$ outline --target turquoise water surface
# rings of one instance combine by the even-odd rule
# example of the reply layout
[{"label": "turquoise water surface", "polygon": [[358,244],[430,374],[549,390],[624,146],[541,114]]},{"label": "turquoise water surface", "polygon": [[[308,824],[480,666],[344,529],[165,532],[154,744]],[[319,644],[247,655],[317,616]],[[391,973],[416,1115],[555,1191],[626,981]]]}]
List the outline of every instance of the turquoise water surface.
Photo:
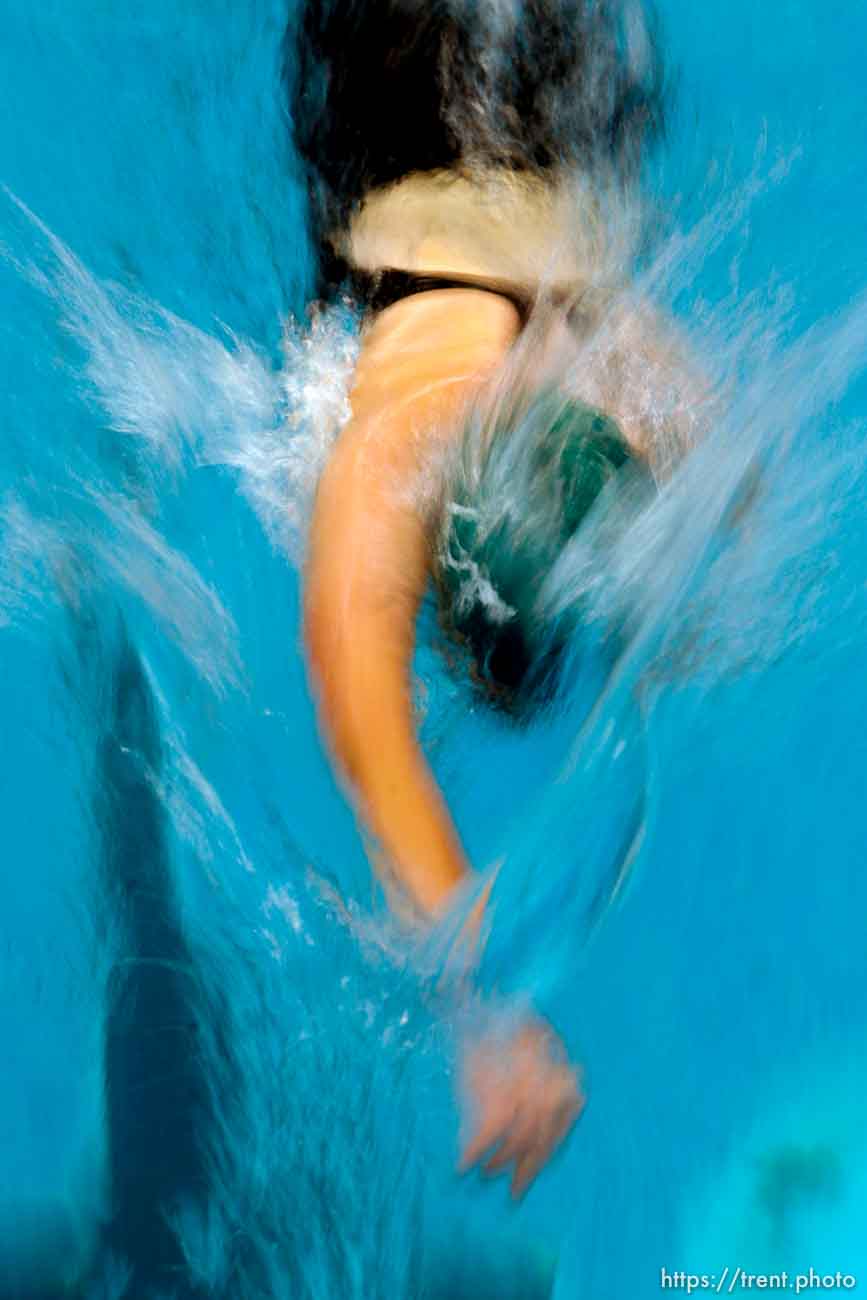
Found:
[{"label": "turquoise water surface", "polygon": [[342,413],[357,327],[348,309],[311,322],[305,314],[312,271],[279,80],[285,5],[274,0],[177,0],[130,7],[99,0],[2,0],[0,191],[0,790],[4,849],[0,904],[0,1296],[372,1300],[417,1296],[645,1300],[660,1291],[661,1271],[846,1274],[867,1287],[867,1039],[864,847],[867,830],[867,541],[864,534],[867,191],[860,117],[867,14],[841,0],[660,6],[675,103],[666,143],[648,171],[642,288],[678,320],[719,400],[712,430],[617,557],[609,588],[629,611],[620,660],[604,681],[588,665],[555,720],[510,732],[447,673],[424,617],[417,665],[426,746],[476,866],[505,858],[472,1017],[505,1016],[527,999],[553,1018],[586,1071],[591,1104],[567,1147],[517,1209],[501,1186],[454,1173],[460,1125],[454,1047],[467,1015],[385,918],[351,819],[319,744],[299,647],[298,566],[314,474]]}]

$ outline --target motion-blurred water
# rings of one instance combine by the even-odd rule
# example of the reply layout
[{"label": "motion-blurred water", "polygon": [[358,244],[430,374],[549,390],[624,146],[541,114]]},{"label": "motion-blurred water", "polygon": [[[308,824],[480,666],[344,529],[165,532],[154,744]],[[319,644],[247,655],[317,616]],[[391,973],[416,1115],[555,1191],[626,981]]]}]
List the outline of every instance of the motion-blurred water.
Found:
[{"label": "motion-blurred water", "polygon": [[[314,1297],[318,1300],[543,1294],[613,1300],[656,1295],[662,1269],[867,1273],[865,1250],[864,753],[867,550],[864,541],[865,179],[860,137],[860,57],[867,21],[841,2],[815,12],[801,0],[663,8],[665,47],[680,84],[668,142],[649,176],[638,290],[676,318],[716,399],[706,439],[612,552],[590,590],[600,622],[614,613],[624,633],[614,667],[581,670],[557,717],[526,731],[510,730],[446,672],[427,610],[417,659],[426,746],[476,866],[504,859],[479,987],[483,1013],[528,997],[555,1020],[587,1071],[592,1103],[569,1146],[518,1210],[499,1187],[456,1177],[455,1010],[385,922],[353,825],[318,744],[299,646],[298,565],[315,472],[344,417],[357,328],[350,309],[306,317],[310,267],[278,76],[284,7],[275,0],[157,3],[128,13],[98,0],[33,5],[4,0],[0,132],[0,293],[3,439],[0,443],[0,694],[4,868],[0,890],[0,1295]],[[563,600],[588,589],[584,555],[573,551],[556,577]]]}]

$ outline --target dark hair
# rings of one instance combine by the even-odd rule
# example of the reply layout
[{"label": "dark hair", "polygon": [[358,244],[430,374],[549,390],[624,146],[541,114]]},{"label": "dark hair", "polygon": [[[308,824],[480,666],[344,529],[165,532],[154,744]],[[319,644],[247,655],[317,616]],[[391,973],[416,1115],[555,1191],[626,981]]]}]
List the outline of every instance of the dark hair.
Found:
[{"label": "dark hair", "polygon": [[367,192],[409,174],[483,163],[542,174],[559,164],[634,166],[644,145],[662,126],[662,64],[652,22],[627,32],[614,0],[361,0],[305,0],[287,28],[284,66],[295,142],[311,186],[314,233],[317,238],[340,227]]}]

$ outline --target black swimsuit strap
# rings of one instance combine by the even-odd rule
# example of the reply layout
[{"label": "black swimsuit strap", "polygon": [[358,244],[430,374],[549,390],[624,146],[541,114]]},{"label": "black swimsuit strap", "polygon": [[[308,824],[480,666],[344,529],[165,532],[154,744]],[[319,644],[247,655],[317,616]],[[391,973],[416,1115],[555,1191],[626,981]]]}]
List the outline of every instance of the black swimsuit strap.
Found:
[{"label": "black swimsuit strap", "polygon": [[353,289],[371,312],[377,313],[407,297],[439,289],[474,288],[497,294],[512,302],[519,314],[523,326],[527,324],[537,299],[537,293],[527,287],[508,281],[468,275],[416,272],[392,268],[371,272],[353,268],[351,275]]}]

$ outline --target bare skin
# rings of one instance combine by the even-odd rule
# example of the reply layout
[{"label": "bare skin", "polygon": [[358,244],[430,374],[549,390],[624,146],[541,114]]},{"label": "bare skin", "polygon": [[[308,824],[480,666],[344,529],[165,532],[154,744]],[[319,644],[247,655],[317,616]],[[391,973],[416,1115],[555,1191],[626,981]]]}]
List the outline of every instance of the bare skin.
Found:
[{"label": "bare skin", "polygon": [[462,407],[496,371],[519,329],[515,309],[503,298],[477,290],[444,290],[404,300],[382,313],[366,337],[351,397],[353,417],[342,434],[320,481],[311,532],[305,606],[305,633],[311,674],[317,689],[322,720],[336,760],[345,775],[377,853],[422,911],[435,915],[446,908],[453,890],[467,876],[468,866],[455,829],[418,744],[413,719],[410,666],[415,642],[415,620],[430,570],[427,522],[418,505],[419,481],[437,446],[455,435]]},{"label": "bare skin", "polygon": [[[459,429],[462,409],[495,375],[520,331],[518,313],[508,300],[480,289],[447,289],[408,298],[383,312],[366,334],[351,396],[353,416],[342,434],[320,481],[312,524],[305,601],[305,636],[311,677],[317,693],[322,726],[372,845],[373,861],[423,913],[433,918],[445,911],[470,871],[464,849],[416,738],[412,704],[411,668],[417,612],[428,581],[430,549],[419,481]],[[564,1062],[551,1029],[541,1021],[528,1020],[510,1040],[475,1043],[465,1053],[463,1072],[476,1123],[462,1154],[462,1169],[480,1163],[492,1174],[513,1166],[512,1191],[521,1195],[557,1147],[584,1106],[577,1073]]]}]

